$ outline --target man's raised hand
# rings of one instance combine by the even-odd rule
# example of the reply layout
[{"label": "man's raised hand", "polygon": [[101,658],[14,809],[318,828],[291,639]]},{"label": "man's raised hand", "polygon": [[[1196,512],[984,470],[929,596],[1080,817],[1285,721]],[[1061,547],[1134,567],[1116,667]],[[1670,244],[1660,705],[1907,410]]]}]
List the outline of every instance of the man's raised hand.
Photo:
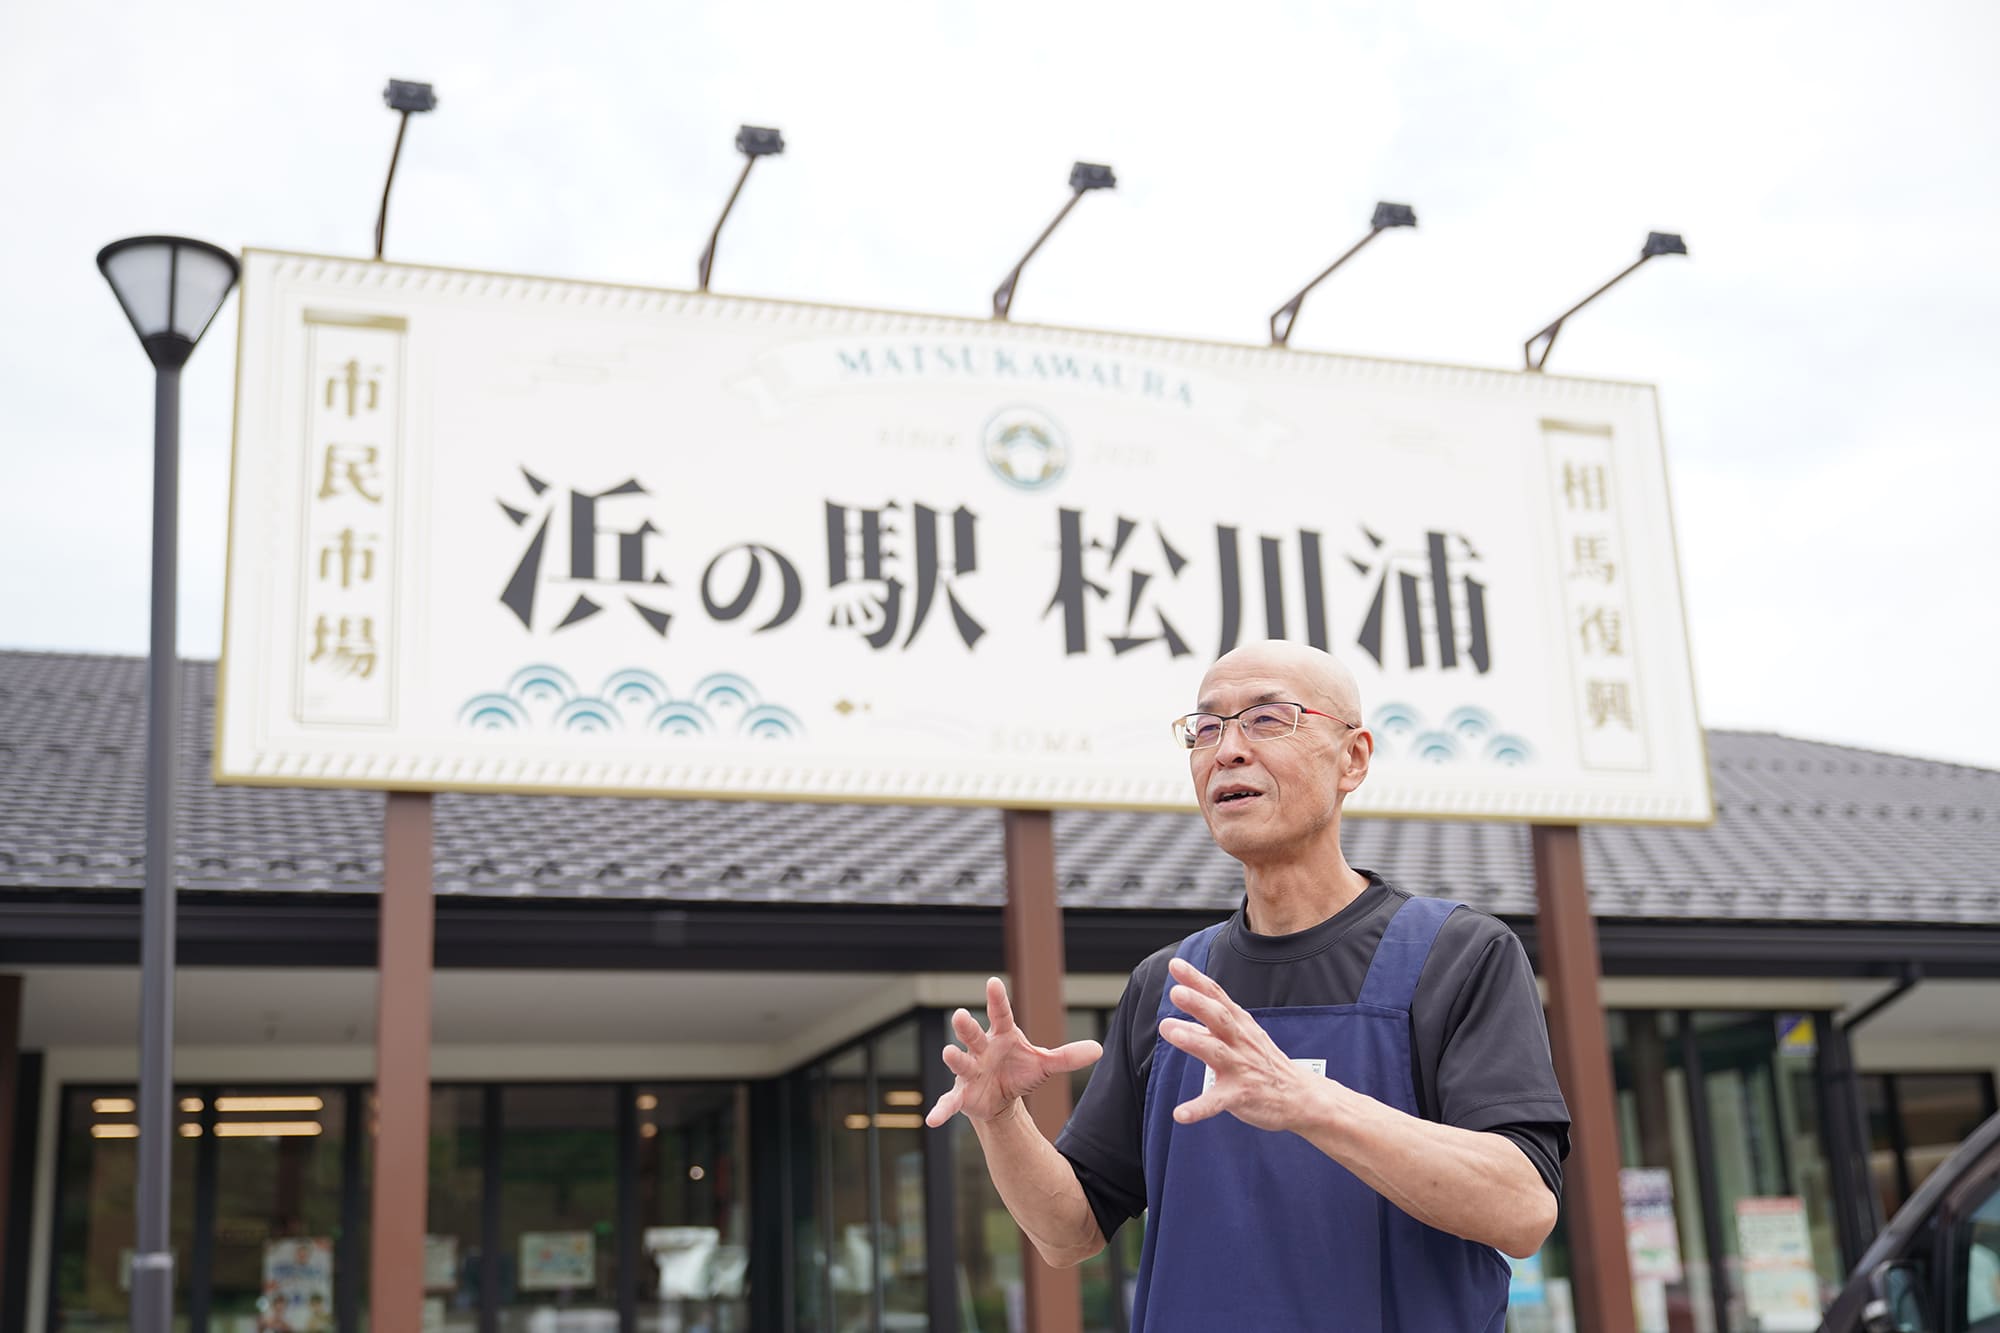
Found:
[{"label": "man's raised hand", "polygon": [[1270,1132],[1292,1128],[1301,1109],[1314,1090],[1327,1086],[1325,1079],[1303,1073],[1275,1043],[1265,1030],[1214,981],[1178,956],[1169,962],[1171,1001],[1194,1020],[1167,1017],[1159,1025],[1160,1036],[1212,1070],[1215,1080],[1201,1095],[1175,1106],[1174,1120],[1189,1125],[1227,1111],[1245,1123]]},{"label": "man's raised hand", "polygon": [[1004,984],[997,978],[989,978],[986,987],[988,1027],[983,1030],[967,1010],[961,1008],[952,1015],[953,1031],[966,1046],[946,1045],[942,1059],[955,1076],[954,1086],[940,1098],[925,1118],[928,1126],[939,1127],[959,1112],[976,1122],[991,1121],[1053,1077],[1085,1068],[1101,1057],[1102,1047],[1095,1041],[1077,1041],[1052,1049],[1032,1045],[1017,1026]]}]

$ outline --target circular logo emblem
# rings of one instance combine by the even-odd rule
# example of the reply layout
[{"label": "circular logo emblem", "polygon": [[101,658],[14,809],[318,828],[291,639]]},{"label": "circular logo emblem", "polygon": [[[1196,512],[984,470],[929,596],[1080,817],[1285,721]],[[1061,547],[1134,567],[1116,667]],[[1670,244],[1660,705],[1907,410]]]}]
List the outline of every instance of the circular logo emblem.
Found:
[{"label": "circular logo emblem", "polygon": [[994,473],[1009,484],[1025,489],[1041,489],[1056,483],[1067,471],[1071,452],[1060,428],[1049,416],[1033,408],[1017,407],[1003,410],[988,423],[983,438],[985,457]]}]

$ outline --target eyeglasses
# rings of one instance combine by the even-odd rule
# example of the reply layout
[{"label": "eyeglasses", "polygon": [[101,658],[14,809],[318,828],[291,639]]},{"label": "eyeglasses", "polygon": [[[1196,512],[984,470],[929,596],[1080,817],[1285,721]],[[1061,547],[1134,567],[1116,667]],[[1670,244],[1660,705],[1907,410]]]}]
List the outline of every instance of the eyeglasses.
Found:
[{"label": "eyeglasses", "polygon": [[1188,750],[1214,747],[1220,744],[1227,722],[1236,720],[1244,738],[1251,742],[1277,739],[1293,734],[1306,714],[1325,717],[1355,730],[1360,725],[1293,702],[1267,702],[1254,705],[1228,716],[1198,712],[1175,719],[1172,726],[1175,737]]}]

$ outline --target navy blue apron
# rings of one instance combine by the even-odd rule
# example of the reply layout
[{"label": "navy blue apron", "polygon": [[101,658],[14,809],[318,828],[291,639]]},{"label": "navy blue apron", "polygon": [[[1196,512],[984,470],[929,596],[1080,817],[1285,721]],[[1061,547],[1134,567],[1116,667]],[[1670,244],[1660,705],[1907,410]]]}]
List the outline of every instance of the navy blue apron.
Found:
[{"label": "navy blue apron", "polygon": [[[1181,1330],[1364,1330],[1383,1333],[1502,1333],[1510,1265],[1498,1250],[1433,1229],[1413,1219],[1297,1134],[1258,1130],[1225,1113],[1189,1126],[1175,1123],[1172,1110],[1202,1093],[1206,1066],[1158,1038],[1145,1099],[1143,1150],[1149,1210],[1132,1321],[1133,1333],[1177,1333]],[[1412,1115],[1418,1114],[1410,1056],[1410,1008],[1423,965],[1445,919],[1460,903],[1413,897],[1397,909],[1377,949],[1356,1004],[1250,1010],[1281,1050],[1296,1060],[1325,1060],[1324,1075]],[[1217,925],[1187,938],[1176,953],[1205,973]],[[1191,1017],[1171,1003],[1171,978],[1162,993],[1158,1017]]]}]

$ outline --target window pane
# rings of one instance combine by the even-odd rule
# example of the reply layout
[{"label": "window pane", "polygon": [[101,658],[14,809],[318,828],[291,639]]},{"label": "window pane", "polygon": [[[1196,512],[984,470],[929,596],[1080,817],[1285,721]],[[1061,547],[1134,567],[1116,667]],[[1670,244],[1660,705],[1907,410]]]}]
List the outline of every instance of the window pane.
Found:
[{"label": "window pane", "polygon": [[1870,1140],[1870,1174],[1884,1220],[1891,1218],[1905,1198],[1900,1176],[1901,1162],[1898,1156],[1890,1117],[1889,1080],[1883,1075],[1864,1075],[1859,1078]]},{"label": "window pane", "polygon": [[1078,1269],[1081,1292],[1083,1327],[1085,1333],[1115,1333],[1116,1327],[1113,1303],[1119,1295],[1113,1290],[1109,1246],[1105,1250],[1085,1261]]},{"label": "window pane", "polygon": [[960,1270],[959,1283],[965,1328],[985,1333],[1007,1333],[1021,1326],[1024,1293],[1020,1256],[1021,1235],[992,1185],[981,1147],[971,1127],[961,1115],[949,1122],[957,1214],[954,1220]]},{"label": "window pane", "polygon": [[831,1226],[829,1264],[833,1294],[833,1327],[840,1330],[868,1327],[873,1319],[875,1247],[870,1240],[868,1134],[871,1119],[867,1091],[865,1048],[855,1047],[828,1062],[828,1098],[831,1140]]},{"label": "window pane", "polygon": [[1910,1188],[1915,1190],[1987,1116],[1985,1077],[1977,1073],[1943,1073],[1893,1075],[1894,1091],[1903,1122],[1907,1145]]},{"label": "window pane", "polygon": [[1796,1049],[1780,1044],[1774,1075],[1780,1130],[1788,1136],[1792,1194],[1802,1199],[1814,1263],[1823,1300],[1828,1301],[1844,1286],[1846,1278],[1834,1223],[1834,1181],[1820,1124],[1814,1053],[1811,1049]]},{"label": "window pane", "polygon": [[638,1210],[647,1263],[630,1279],[636,1286],[643,1324],[656,1312],[660,1328],[748,1328],[747,1279],[749,1248],[747,1091],[740,1086],[647,1085],[636,1089]]},{"label": "window pane", "polygon": [[[435,1314],[442,1307],[443,1327],[451,1333],[468,1333],[477,1327],[483,1218],[484,1088],[475,1087],[433,1087],[430,1104],[425,1300]],[[365,1298],[367,1282],[357,1284]]]},{"label": "window pane", "polygon": [[[953,1222],[958,1252],[958,1280],[964,1328],[985,1333],[1008,1333],[1023,1326],[1024,1302],[1020,1233],[992,1184],[977,1137],[962,1116],[952,1120],[949,1134],[956,1215]],[[1086,1333],[1112,1333],[1128,1325],[1143,1233],[1142,1222],[1135,1220],[1122,1227],[1104,1252],[1087,1261],[1079,1270]],[[1103,1013],[1074,1008],[1067,1013],[1064,1041],[1101,1040]],[[1088,1070],[1070,1075],[1072,1105],[1081,1095],[1088,1078]],[[1121,1264],[1111,1262],[1111,1247],[1118,1249]]]},{"label": "window pane", "polygon": [[1572,1271],[1569,1256],[1566,1212],[1560,1212],[1555,1227],[1537,1255],[1526,1261],[1514,1261],[1505,1333],[1577,1333],[1572,1306]]},{"label": "window pane", "polygon": [[1137,1289],[1137,1278],[1143,1251],[1144,1236],[1149,1214],[1143,1214],[1138,1218],[1127,1221],[1110,1240],[1109,1247],[1116,1250],[1119,1256],[1122,1287],[1121,1298],[1124,1315],[1124,1327],[1129,1328]]},{"label": "window pane", "polygon": [[[1701,1227],[1699,1182],[1687,1106],[1679,1022],[1675,1013],[1650,1010],[1615,1011],[1607,1017],[1617,1095],[1624,1208],[1641,1230],[1634,1251],[1634,1293],[1639,1329],[1674,1328],[1696,1333],[1714,1333],[1715,1321],[1705,1240]],[[1570,1320],[1572,1275],[1564,1232],[1545,1245],[1541,1267],[1516,1265],[1514,1305],[1520,1309],[1515,1328],[1562,1327]]]},{"label": "window pane", "polygon": [[1677,1014],[1639,1010],[1628,1014],[1627,1032],[1635,1057],[1635,1075],[1643,1067],[1646,1079],[1657,1079],[1657,1089],[1642,1100],[1652,1104],[1645,1131],[1649,1166],[1668,1168],[1682,1277],[1665,1284],[1664,1310],[1667,1323],[1712,1333],[1715,1326],[1713,1285],[1716,1279],[1701,1213],[1701,1178],[1693,1141],[1681,1025]]},{"label": "window pane", "polygon": [[824,1184],[830,1133],[827,1118],[824,1068],[814,1067],[791,1082],[792,1105],[789,1120],[793,1215],[790,1221],[793,1239],[793,1314],[796,1333],[823,1333],[826,1327],[827,1264],[825,1219],[830,1215],[830,1203]]},{"label": "window pane", "polygon": [[[1064,1043],[1084,1040],[1102,1041],[1102,1016],[1099,1011],[1072,1009],[1067,1011]],[[1072,1108],[1080,1100],[1094,1066],[1087,1066],[1083,1069],[1074,1071],[1069,1075]]]},{"label": "window pane", "polygon": [[1752,1012],[1695,1015],[1716,1157],[1715,1170],[1730,1287],[1730,1333],[1739,1333],[1817,1314],[1837,1293],[1841,1273],[1828,1200],[1829,1182],[1810,1095],[1800,1098],[1785,1091],[1800,1075],[1811,1076],[1812,1051],[1791,1041],[1779,1048],[1777,1014]]},{"label": "window pane", "polygon": [[[1124,1325],[1114,1308],[1120,1298],[1110,1245],[1106,1249],[1079,1266],[1084,1332],[1089,1333],[1117,1333]],[[1106,1013],[1091,1009],[1069,1009],[1066,1015],[1065,1042],[1088,1040],[1101,1041]],[[1071,1106],[1075,1106],[1081,1099],[1094,1066],[1087,1066],[1069,1074]]]},{"label": "window pane", "polygon": [[[1673,1186],[1678,1231],[1686,1277],[1685,1301],[1691,1326],[1703,1330],[1714,1330],[1713,1285],[1717,1278],[1709,1253],[1701,1212],[1702,1187],[1694,1145],[1685,1071],[1677,1067],[1668,1071],[1667,1080],[1673,1139]],[[1673,1015],[1662,1015],[1663,1026],[1678,1044],[1679,1023]],[[1669,1317],[1673,1319],[1675,1302],[1669,1301]]]},{"label": "window pane", "polygon": [[537,1333],[567,1312],[615,1312],[617,1161],[614,1090],[611,1086],[523,1086],[504,1089],[502,1116],[500,1299],[502,1333]]},{"label": "window pane", "polygon": [[[136,1238],[138,1159],[136,1088],[128,1087],[65,1090],[55,1230],[57,1269],[54,1299],[64,1333],[108,1333],[129,1328],[130,1261]],[[196,1143],[180,1131],[198,1121],[198,1114],[176,1111],[177,1134],[171,1161],[169,1244],[175,1258],[175,1329],[187,1329]],[[183,1088],[176,1103],[199,1095]]]},{"label": "window pane", "polygon": [[892,1329],[922,1327],[928,1311],[925,1190],[925,1136],[916,1025],[913,1021],[899,1024],[876,1039],[877,1127],[885,1327]]},{"label": "window pane", "polygon": [[334,1250],[340,1230],[346,1096],[341,1088],[222,1088],[214,1099],[214,1126],[217,1184],[211,1312],[212,1326],[229,1330],[244,1324],[331,1330],[334,1326]]}]

